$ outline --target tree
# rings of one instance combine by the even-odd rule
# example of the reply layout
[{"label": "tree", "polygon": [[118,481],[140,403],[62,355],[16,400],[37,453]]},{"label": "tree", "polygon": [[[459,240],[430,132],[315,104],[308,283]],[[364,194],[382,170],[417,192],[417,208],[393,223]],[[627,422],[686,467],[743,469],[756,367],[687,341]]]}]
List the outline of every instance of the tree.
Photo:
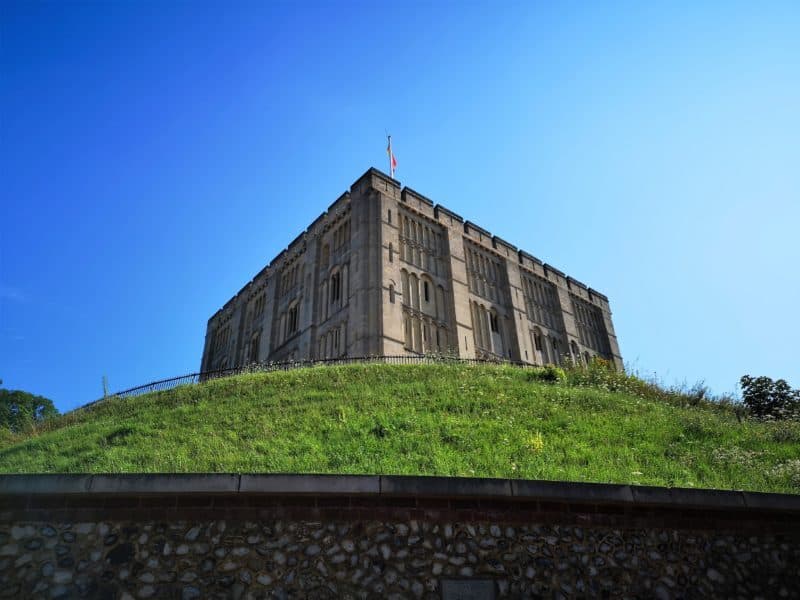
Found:
[{"label": "tree", "polygon": [[774,381],[767,376],[753,377],[746,375],[740,379],[744,404],[752,415],[758,418],[782,419],[796,417],[800,408],[800,390],[793,390],[784,379]]},{"label": "tree", "polygon": [[59,414],[52,401],[41,396],[37,396],[21,390],[14,390],[0,389],[0,429],[6,429],[14,433],[19,433],[29,427]]}]

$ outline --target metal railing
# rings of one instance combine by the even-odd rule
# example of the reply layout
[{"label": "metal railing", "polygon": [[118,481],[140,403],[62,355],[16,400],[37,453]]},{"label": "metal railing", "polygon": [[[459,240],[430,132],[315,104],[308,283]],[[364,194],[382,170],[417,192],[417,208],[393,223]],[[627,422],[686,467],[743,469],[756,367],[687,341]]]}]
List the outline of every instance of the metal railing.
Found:
[{"label": "metal railing", "polygon": [[471,359],[439,355],[421,355],[375,356],[344,357],[325,359],[307,359],[276,362],[251,363],[246,365],[218,370],[194,373],[156,381],[124,390],[86,404],[74,410],[88,408],[108,399],[134,397],[153,392],[170,390],[182,385],[195,384],[214,379],[224,378],[247,373],[283,371],[307,367],[376,363],[389,364],[470,364],[483,365],[487,364],[526,367],[534,366],[526,363],[507,360],[480,358]]}]

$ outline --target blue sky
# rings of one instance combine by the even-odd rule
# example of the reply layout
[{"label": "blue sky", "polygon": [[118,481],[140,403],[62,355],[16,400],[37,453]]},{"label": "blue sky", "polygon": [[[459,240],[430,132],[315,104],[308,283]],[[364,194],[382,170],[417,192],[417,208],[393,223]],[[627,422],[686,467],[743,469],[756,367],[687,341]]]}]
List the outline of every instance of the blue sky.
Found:
[{"label": "blue sky", "polygon": [[470,3],[106,2],[2,3],[0,18],[0,375],[5,387],[44,394],[63,411],[101,396],[103,374],[113,391],[199,369],[206,320],[371,165],[386,170],[385,132],[392,132],[400,181],[609,296],[623,356],[632,369],[670,384],[703,380],[716,393],[734,392],[741,374],[766,374],[800,386],[800,241],[800,6],[795,2]]}]

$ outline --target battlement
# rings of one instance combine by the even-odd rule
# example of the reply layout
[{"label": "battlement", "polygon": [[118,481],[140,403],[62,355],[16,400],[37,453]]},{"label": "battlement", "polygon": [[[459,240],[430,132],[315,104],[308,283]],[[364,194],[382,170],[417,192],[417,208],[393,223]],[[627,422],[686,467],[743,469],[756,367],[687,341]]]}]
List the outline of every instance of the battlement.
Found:
[{"label": "battlement", "polygon": [[514,255],[518,255],[518,248],[515,246],[505,241],[497,236],[493,236],[492,240],[492,244],[495,249],[499,251],[504,252],[506,256]]},{"label": "battlement", "polygon": [[463,223],[464,221],[463,217],[439,204],[434,206],[434,215],[437,220],[441,220],[440,214],[448,217],[452,221]]},{"label": "battlement", "polygon": [[532,268],[536,265],[543,267],[544,263],[536,257],[522,250],[519,250],[518,255],[518,259],[521,264],[525,264],[527,260],[531,263],[530,267]]}]

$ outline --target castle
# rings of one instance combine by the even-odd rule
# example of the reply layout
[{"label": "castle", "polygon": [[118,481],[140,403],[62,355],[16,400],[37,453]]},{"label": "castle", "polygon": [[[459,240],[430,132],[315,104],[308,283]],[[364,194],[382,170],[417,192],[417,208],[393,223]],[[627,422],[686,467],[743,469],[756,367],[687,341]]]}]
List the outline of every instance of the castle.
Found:
[{"label": "castle", "polygon": [[208,322],[201,367],[202,372],[268,361],[317,360],[341,357],[443,354],[461,357],[509,360],[533,364],[558,364],[566,358],[584,362],[597,355],[623,368],[607,297],[581,283],[407,187],[372,167],[232,298]]}]

